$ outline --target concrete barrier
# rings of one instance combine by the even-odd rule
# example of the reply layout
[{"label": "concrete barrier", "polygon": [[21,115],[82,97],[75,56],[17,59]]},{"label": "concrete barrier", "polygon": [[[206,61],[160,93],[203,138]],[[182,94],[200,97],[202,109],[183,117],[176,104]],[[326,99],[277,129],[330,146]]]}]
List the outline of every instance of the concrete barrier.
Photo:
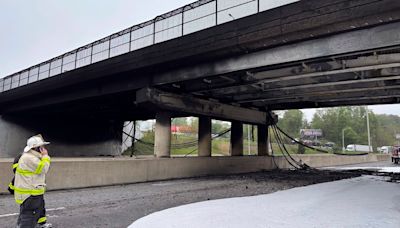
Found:
[{"label": "concrete barrier", "polygon": [[[305,163],[312,167],[317,168],[323,167],[336,166],[354,164],[374,162],[386,161],[390,160],[390,155],[378,154],[371,154],[363,156],[347,156],[327,154],[315,154],[313,155],[292,155],[296,160],[300,160]],[[285,159],[281,158],[276,161],[277,165],[281,168],[290,168],[290,166]]]},{"label": "concrete barrier", "polygon": [[[124,184],[171,179],[203,176],[210,175],[232,174],[254,172],[273,169],[275,166],[272,157],[245,156],[241,157],[210,157],[168,158],[161,159],[153,158],[134,159],[125,157],[113,158],[52,158],[51,168],[47,178],[47,184],[48,190],[54,190],[80,188]],[[352,164],[370,162],[374,162],[391,159],[389,155],[378,155],[373,154],[366,156],[357,156],[315,155],[296,155],[294,156],[313,167],[317,167]],[[12,159],[0,159],[0,193],[7,193],[7,187],[13,175],[11,169]],[[291,168],[283,157],[275,157],[275,163],[281,168]]]}]

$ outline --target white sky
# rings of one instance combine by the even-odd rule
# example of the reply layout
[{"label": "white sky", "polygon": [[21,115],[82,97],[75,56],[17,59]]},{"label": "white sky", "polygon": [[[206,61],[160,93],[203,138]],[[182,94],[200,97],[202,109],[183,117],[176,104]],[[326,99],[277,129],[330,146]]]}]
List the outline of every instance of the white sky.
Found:
[{"label": "white sky", "polygon": [[[0,78],[4,77],[89,43],[139,23],[152,19],[156,16],[195,1],[193,0],[120,0],[109,1],[89,0],[73,0],[65,1],[43,0],[38,1],[20,0],[0,0],[0,29],[2,33],[0,37]],[[384,106],[369,106],[375,113],[400,115],[400,105],[386,105]],[[312,117],[314,110],[305,110],[306,116],[309,121]]]},{"label": "white sky", "polygon": [[[376,114],[384,114],[399,115],[400,117],[400,106],[399,104],[396,104],[392,105],[371,105],[367,107],[374,112]],[[306,109],[302,110],[305,115],[306,119],[309,121],[311,121],[313,116],[317,109]]]},{"label": "white sky", "polygon": [[43,0],[0,0],[0,28],[2,32],[0,39],[0,77],[4,77],[77,48],[114,33],[132,26],[152,19],[156,16],[167,12],[193,2],[193,0],[150,0],[146,1],[140,0],[116,0],[110,1],[88,0],[71,0],[65,1]]}]

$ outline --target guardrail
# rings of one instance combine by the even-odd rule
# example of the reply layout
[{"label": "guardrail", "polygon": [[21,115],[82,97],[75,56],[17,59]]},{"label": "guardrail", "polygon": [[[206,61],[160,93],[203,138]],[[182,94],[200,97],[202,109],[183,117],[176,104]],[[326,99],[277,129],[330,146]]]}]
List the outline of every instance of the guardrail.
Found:
[{"label": "guardrail", "polygon": [[6,77],[0,80],[0,93],[48,78],[101,61],[159,43],[192,33],[237,19],[291,3],[299,1],[300,0],[200,0],[157,17],[152,20],[136,25],[74,50]]}]

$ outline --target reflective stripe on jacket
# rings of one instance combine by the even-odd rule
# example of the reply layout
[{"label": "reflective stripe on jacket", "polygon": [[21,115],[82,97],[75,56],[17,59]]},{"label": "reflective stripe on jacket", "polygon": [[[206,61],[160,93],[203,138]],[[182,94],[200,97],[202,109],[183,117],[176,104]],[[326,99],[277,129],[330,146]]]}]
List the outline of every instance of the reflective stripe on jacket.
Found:
[{"label": "reflective stripe on jacket", "polygon": [[22,155],[23,154],[19,154],[14,160],[12,167],[12,168],[14,175],[8,187],[8,192],[9,190],[10,194],[14,194],[14,188],[15,176],[16,168],[18,167],[18,163],[20,158]]},{"label": "reflective stripe on jacket", "polygon": [[49,169],[50,165],[50,158],[48,155],[44,156],[34,150],[30,150],[22,155],[20,159],[16,168],[14,188],[14,193],[15,199],[18,204],[22,204],[29,196],[34,195],[43,195],[45,191],[45,176]]}]

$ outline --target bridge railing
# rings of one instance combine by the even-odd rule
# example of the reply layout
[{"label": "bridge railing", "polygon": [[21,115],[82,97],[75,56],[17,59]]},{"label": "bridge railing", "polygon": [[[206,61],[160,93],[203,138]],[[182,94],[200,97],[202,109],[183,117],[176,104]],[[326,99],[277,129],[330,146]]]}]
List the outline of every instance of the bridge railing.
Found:
[{"label": "bridge railing", "polygon": [[65,72],[79,68],[120,55],[156,44],[192,33],[221,24],[270,9],[298,1],[300,0],[200,0],[198,1],[156,17],[152,20],[134,26],[69,52],[6,77],[0,80],[0,93],[41,80],[59,75]]}]

